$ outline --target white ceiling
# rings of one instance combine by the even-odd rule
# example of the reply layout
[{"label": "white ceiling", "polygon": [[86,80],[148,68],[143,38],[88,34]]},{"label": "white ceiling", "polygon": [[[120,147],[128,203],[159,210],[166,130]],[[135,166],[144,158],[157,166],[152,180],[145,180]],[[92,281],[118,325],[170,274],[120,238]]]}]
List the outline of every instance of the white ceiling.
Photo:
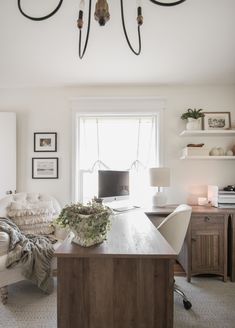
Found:
[{"label": "white ceiling", "polygon": [[[95,0],[93,0],[92,20],[90,38],[86,55],[82,61],[77,56],[78,38],[76,23],[79,0],[65,0],[59,12],[47,21],[35,22],[26,19],[19,13],[16,0],[0,1],[0,87],[50,86],[73,85],[120,84],[235,84],[235,0],[189,0],[175,7],[168,8],[155,5],[148,0],[142,0],[144,21],[142,28],[142,52],[141,56],[135,56],[129,49],[124,38],[121,21],[119,0],[109,0],[111,19],[105,27],[99,27],[97,22],[93,18]],[[29,13],[36,16],[50,11],[55,7],[59,0],[22,0],[22,6]],[[125,14],[128,32],[133,42],[137,46],[136,9],[136,0],[124,0]]]}]

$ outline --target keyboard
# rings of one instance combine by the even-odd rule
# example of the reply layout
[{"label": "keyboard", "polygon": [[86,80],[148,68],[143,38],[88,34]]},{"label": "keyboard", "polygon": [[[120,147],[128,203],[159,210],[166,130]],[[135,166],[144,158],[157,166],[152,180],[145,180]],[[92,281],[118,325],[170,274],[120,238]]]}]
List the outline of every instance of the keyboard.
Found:
[{"label": "keyboard", "polygon": [[113,208],[113,211],[118,212],[123,212],[131,210],[138,208],[140,207],[138,206],[127,206],[123,207]]}]

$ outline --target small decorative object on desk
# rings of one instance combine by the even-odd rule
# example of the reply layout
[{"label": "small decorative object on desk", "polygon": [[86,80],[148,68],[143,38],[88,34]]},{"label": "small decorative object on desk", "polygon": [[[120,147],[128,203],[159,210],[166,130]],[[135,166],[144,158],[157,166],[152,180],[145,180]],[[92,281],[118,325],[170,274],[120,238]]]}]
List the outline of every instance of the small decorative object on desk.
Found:
[{"label": "small decorative object on desk", "polygon": [[235,208],[235,185],[228,185],[228,186],[223,188],[223,190],[219,190],[218,193],[218,207],[221,208]]},{"label": "small decorative object on desk", "polygon": [[228,191],[231,192],[229,191],[235,192],[235,185],[229,185],[223,188],[224,191]]},{"label": "small decorative object on desk", "polygon": [[186,129],[189,130],[201,130],[201,118],[205,117],[204,116],[204,112],[203,114],[202,111],[204,109],[193,109],[189,108],[186,112],[181,115],[181,119],[183,120],[187,120]]},{"label": "small decorative object on desk", "polygon": [[203,206],[208,205],[208,199],[205,197],[198,197],[198,205]]},{"label": "small decorative object on desk", "polygon": [[69,205],[65,206],[62,210],[59,216],[55,221],[55,223],[62,227],[67,227],[74,235],[73,242],[85,247],[89,247],[102,242],[106,239],[107,233],[110,227],[110,217],[112,213],[111,209],[93,200],[84,206],[82,203],[76,203]]}]

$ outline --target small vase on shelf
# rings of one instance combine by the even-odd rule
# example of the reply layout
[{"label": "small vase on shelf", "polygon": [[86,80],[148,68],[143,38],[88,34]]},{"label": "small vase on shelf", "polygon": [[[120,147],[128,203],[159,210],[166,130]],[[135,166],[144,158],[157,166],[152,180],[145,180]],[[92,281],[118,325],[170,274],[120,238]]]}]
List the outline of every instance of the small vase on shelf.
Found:
[{"label": "small vase on shelf", "polygon": [[201,130],[201,119],[188,118],[187,120],[186,127],[187,130]]},{"label": "small vase on shelf", "polygon": [[183,120],[187,120],[186,127],[187,130],[201,130],[201,118],[205,117],[204,116],[204,113],[202,113],[202,109],[193,109],[189,108],[186,112],[181,115],[181,119]]}]

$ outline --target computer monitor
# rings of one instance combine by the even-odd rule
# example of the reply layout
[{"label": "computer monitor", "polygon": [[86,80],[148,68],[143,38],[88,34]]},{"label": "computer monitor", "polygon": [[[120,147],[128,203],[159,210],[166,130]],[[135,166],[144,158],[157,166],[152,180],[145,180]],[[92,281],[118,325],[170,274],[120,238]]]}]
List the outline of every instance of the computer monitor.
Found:
[{"label": "computer monitor", "polygon": [[98,173],[98,197],[103,199],[105,202],[109,202],[117,200],[124,200],[129,198],[129,171],[121,171],[103,170],[99,170]]}]

